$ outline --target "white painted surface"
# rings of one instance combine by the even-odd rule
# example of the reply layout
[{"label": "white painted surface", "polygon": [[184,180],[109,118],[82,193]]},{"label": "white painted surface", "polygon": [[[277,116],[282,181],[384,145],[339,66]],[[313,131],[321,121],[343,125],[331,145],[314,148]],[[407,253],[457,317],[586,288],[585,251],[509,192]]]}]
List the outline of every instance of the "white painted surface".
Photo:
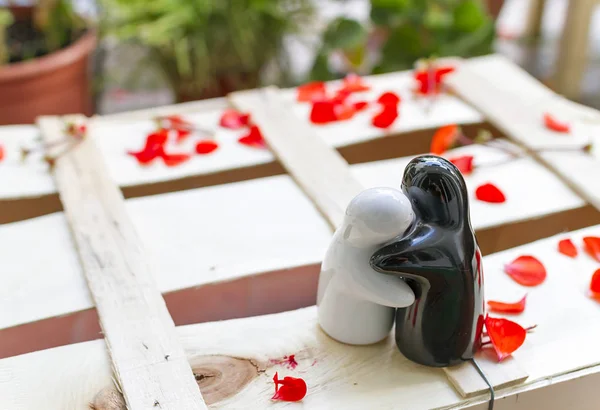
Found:
[{"label": "white painted surface", "polygon": [[[156,267],[158,286],[162,293],[274,270],[319,263],[325,254],[331,235],[328,225],[313,205],[287,175],[128,200],[125,205]],[[35,219],[0,226],[0,248],[4,250],[1,271],[0,312],[10,312],[0,315],[0,329],[93,307],[64,217],[60,212]],[[583,206],[584,202],[564,186],[549,172],[531,160],[523,158],[507,164],[480,168],[465,179],[471,198],[471,221],[476,230],[537,217]],[[352,171],[365,188],[379,186],[399,188],[403,171],[410,157],[350,166]],[[507,202],[503,204],[489,204],[472,199],[475,186],[488,181],[496,183],[506,194]],[[506,155],[489,147],[468,146],[448,154],[474,153],[476,164],[503,162]]]},{"label": "white painted surface", "polygon": [[[214,405],[213,408],[263,408],[286,405],[269,403],[273,390],[272,377],[277,370],[279,375],[301,377],[308,383],[308,393],[302,403],[303,408],[320,409],[408,408],[418,410],[444,407],[462,408],[481,403],[485,396],[463,401],[447,381],[441,370],[423,367],[409,362],[397,351],[392,338],[372,346],[347,346],[334,341],[318,330],[315,307],[273,315],[179,327],[180,336],[189,359],[199,355],[219,354],[252,359],[267,370],[234,397]],[[488,299],[511,300],[528,291],[528,302],[524,313],[512,319],[524,326],[539,325],[514,356],[530,375],[525,384],[499,392],[499,396],[541,392],[529,407],[523,407],[515,397],[503,400],[502,409],[531,408],[545,392],[567,395],[574,387],[554,390],[553,380],[586,385],[586,380],[600,372],[600,332],[594,331],[592,324],[600,322],[600,310],[597,302],[587,297],[586,290],[593,272],[599,265],[584,253],[574,260],[557,252],[556,244],[564,236],[558,236],[492,255],[484,257],[485,285]],[[102,340],[28,354],[0,361],[0,396],[2,405],[10,410],[83,408],[102,387],[110,385],[110,370]],[[503,265],[522,254],[534,255],[542,261],[548,272],[547,280],[536,288],[523,288],[503,273]],[[571,405],[582,403],[581,408],[592,409],[591,402],[597,403],[595,390],[585,388]],[[299,364],[295,370],[269,363],[269,359],[276,359],[294,353]],[[579,247],[583,235],[600,235],[600,225],[569,234]],[[563,409],[546,400],[551,409]],[[557,396],[557,404],[565,403]]]},{"label": "white painted surface", "polygon": [[[121,186],[130,186],[169,180],[271,162],[275,159],[269,150],[252,148],[239,144],[236,140],[247,131],[241,130],[229,130],[218,126],[222,108],[192,111],[184,104],[181,109],[185,111],[184,117],[200,128],[210,131],[220,145],[219,149],[208,155],[193,155],[191,160],[176,167],[167,167],[159,158],[149,166],[140,166],[132,156],[127,155],[127,151],[139,151],[144,146],[146,135],[156,129],[150,113],[144,120],[138,114],[134,114],[131,121],[124,120],[121,114],[118,119],[97,117],[90,126],[90,131],[105,158],[111,175],[115,182]],[[331,146],[340,147],[384,137],[391,133],[402,133],[422,129],[435,128],[450,123],[476,123],[482,121],[482,117],[474,110],[453,96],[447,95],[440,96],[430,112],[426,114],[424,102],[413,98],[410,91],[414,86],[411,72],[401,72],[369,77],[365,81],[373,87],[370,91],[353,95],[350,100],[375,101],[385,90],[399,93],[402,99],[399,119],[386,131],[371,126],[371,118],[380,108],[375,104],[350,120],[324,125],[309,124],[325,142]],[[18,160],[20,146],[31,143],[34,127],[0,127],[0,144],[4,144],[8,159],[0,163],[0,178],[3,172],[17,173],[18,178],[6,178],[0,189],[0,198],[19,198],[55,192],[52,182],[44,172],[46,164],[33,158],[23,165]],[[293,105],[293,111],[303,121],[309,122],[310,104],[296,102],[296,89],[281,90],[282,99]],[[194,153],[195,143],[202,137],[199,133],[180,145],[170,144],[168,152],[179,152]],[[332,93],[339,88],[338,83],[334,82],[328,85]]]}]

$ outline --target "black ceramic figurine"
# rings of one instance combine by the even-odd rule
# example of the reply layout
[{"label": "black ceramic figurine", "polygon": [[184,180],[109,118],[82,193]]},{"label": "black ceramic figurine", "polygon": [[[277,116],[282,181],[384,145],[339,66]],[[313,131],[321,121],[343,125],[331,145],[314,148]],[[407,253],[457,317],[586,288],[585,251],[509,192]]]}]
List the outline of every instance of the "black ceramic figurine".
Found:
[{"label": "black ceramic figurine", "polygon": [[415,303],[409,307],[396,309],[396,343],[401,352],[410,360],[424,365],[437,367],[452,366],[471,359],[479,348],[484,317],[483,276],[480,252],[470,223],[468,197],[464,180],[459,170],[451,163],[443,158],[431,155],[423,155],[412,160],[405,169],[401,189],[411,202],[416,219],[404,235],[375,252],[371,258],[370,263],[373,269],[382,273],[399,276],[407,282],[415,294]]}]

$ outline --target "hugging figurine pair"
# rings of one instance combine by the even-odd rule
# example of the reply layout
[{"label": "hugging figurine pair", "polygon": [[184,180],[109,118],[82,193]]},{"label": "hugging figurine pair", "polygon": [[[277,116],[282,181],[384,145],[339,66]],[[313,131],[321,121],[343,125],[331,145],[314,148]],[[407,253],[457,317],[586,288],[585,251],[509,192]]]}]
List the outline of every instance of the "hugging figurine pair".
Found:
[{"label": "hugging figurine pair", "polygon": [[436,367],[451,366],[471,359],[480,346],[484,307],[481,256],[469,219],[468,196],[464,180],[458,169],[446,159],[432,155],[423,155],[412,160],[405,169],[401,191],[390,188],[376,188],[365,190],[353,199],[347,209],[344,222],[336,231],[323,262],[319,282],[317,301],[320,327],[331,337],[343,343],[358,345],[377,343],[387,337],[395,321],[396,342],[399,349],[408,359],[421,364]]}]

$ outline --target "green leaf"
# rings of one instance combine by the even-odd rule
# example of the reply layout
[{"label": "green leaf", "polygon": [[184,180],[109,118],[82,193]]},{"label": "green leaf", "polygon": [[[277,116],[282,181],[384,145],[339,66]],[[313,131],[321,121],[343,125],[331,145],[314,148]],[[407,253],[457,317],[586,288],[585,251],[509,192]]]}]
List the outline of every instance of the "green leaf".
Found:
[{"label": "green leaf", "polygon": [[337,18],[330,23],[323,36],[323,45],[329,49],[353,49],[364,43],[366,41],[367,35],[366,29],[358,22],[354,20],[343,18]]},{"label": "green leaf", "polygon": [[395,26],[401,23],[401,22],[405,16],[405,12],[412,0],[371,0],[371,5],[370,18],[373,24],[379,26]]},{"label": "green leaf", "polygon": [[324,81],[333,80],[334,76],[329,69],[328,54],[322,50],[316,55],[309,77],[311,81]]},{"label": "green leaf", "polygon": [[418,30],[415,26],[408,24],[404,24],[394,29],[390,34],[388,39],[382,48],[382,61],[386,61],[386,64],[391,64],[404,63],[407,61],[413,61],[424,55],[431,54],[425,48],[423,44]]},{"label": "green leaf", "polygon": [[469,57],[488,54],[492,52],[492,47],[495,36],[495,26],[491,21],[486,23],[476,31],[466,35],[459,36],[455,41],[442,45],[440,49],[440,56],[452,56]]},{"label": "green leaf", "polygon": [[442,30],[446,29],[451,28],[453,22],[453,18],[452,14],[448,12],[438,5],[434,4],[428,8],[425,14],[423,23],[425,27],[434,30]]},{"label": "green leaf", "polygon": [[463,0],[454,10],[454,27],[458,30],[465,32],[473,32],[480,28],[486,21],[487,17],[479,1],[475,0]]}]

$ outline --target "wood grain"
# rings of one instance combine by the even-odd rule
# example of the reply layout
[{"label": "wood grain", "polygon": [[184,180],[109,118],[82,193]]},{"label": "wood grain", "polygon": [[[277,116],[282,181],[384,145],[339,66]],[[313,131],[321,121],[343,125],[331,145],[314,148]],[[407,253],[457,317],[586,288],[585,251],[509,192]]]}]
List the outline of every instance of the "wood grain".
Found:
[{"label": "wood grain", "polygon": [[347,205],[363,188],[351,173],[347,163],[339,153],[324,142],[309,125],[308,120],[300,120],[292,111],[291,107],[279,96],[276,88],[269,87],[265,89],[234,93],[229,96],[234,106],[244,112],[250,112],[252,121],[259,126],[266,141],[275,155],[326,218],[334,229],[342,223]]},{"label": "wood grain", "polygon": [[[89,288],[97,308],[116,379],[130,410],[152,409],[191,410],[206,408],[184,352],[177,338],[173,321],[168,312],[164,301],[155,283],[152,258],[144,250],[143,245],[125,209],[121,193],[109,177],[105,166],[95,146],[93,136],[89,136],[56,161],[54,172],[55,181],[76,246]],[[64,121],[57,117],[41,117],[38,122],[44,141],[50,143],[64,138]]]}]

